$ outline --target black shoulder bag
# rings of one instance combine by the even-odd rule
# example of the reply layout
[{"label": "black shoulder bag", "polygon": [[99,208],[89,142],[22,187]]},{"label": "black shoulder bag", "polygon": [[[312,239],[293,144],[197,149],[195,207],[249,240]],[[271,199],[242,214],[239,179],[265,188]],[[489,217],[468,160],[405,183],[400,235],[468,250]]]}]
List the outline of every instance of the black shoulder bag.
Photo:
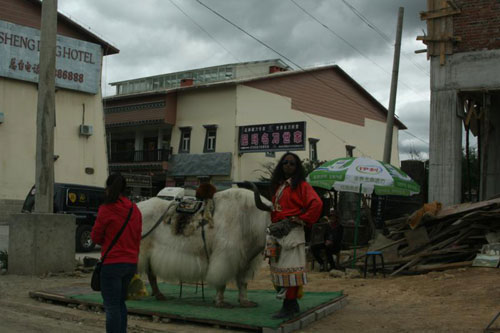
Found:
[{"label": "black shoulder bag", "polygon": [[94,269],[91,279],[91,286],[92,290],[97,291],[101,291],[101,283],[100,278],[102,265],[106,257],[112,248],[116,243],[124,230],[131,216],[133,209],[133,205],[130,209],[129,213],[123,225],[116,235],[108,248],[106,252],[102,257],[100,261],[98,262],[97,263]]}]

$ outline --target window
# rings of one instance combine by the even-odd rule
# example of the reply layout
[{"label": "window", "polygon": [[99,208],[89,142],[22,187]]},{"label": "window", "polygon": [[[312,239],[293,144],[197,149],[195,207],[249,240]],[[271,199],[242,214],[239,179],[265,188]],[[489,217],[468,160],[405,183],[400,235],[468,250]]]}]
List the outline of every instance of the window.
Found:
[{"label": "window", "polygon": [[200,184],[209,183],[210,183],[210,176],[199,176],[197,177]]},{"label": "window", "polygon": [[317,143],[319,140],[320,139],[310,138],[308,139],[309,143],[309,159],[312,161],[317,161],[318,159],[317,147]]},{"label": "window", "polygon": [[181,131],[180,141],[179,148],[179,153],[189,153],[190,149],[191,128],[192,127],[182,127],[178,129],[182,130]]},{"label": "window", "polygon": [[215,152],[216,146],[216,141],[217,125],[204,125],[206,132],[204,148],[204,152]]},{"label": "window", "polygon": [[185,183],[185,178],[183,177],[174,177],[175,185],[177,187],[184,187]]}]

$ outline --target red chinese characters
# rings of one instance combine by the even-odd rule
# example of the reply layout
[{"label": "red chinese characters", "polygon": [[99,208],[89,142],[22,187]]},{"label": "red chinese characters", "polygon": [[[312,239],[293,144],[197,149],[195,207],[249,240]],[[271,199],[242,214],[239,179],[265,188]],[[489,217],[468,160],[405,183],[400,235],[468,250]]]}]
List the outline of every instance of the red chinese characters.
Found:
[{"label": "red chinese characters", "polygon": [[[9,66],[9,69],[16,71],[16,70],[21,71],[25,71],[29,73],[33,72],[38,75],[39,73],[39,64],[34,64],[32,65],[29,61],[25,63],[23,59],[18,60],[15,58],[11,58]],[[56,69],[55,74],[56,78],[68,81],[71,81],[79,83],[84,83],[84,74],[74,72],[60,69]]]},{"label": "red chinese characters", "polygon": [[285,133],[284,131],[282,135],[283,137],[283,143],[288,144],[290,143],[291,135],[291,133],[287,131]]},{"label": "red chinese characters", "polygon": [[251,144],[254,145],[258,145],[259,143],[259,137],[258,133],[255,133],[251,134]]},{"label": "red chinese characters", "polygon": [[272,135],[272,144],[279,144],[280,142],[280,133],[278,132],[273,132]]},{"label": "red chinese characters", "polygon": [[261,137],[261,140],[262,144],[267,145],[269,144],[269,137],[268,133],[263,133]]},{"label": "red chinese characters", "polygon": [[248,138],[248,134],[242,134],[241,137],[240,142],[242,147],[243,146],[248,146],[249,142]]},{"label": "red chinese characters", "polygon": [[293,134],[293,142],[297,144],[300,143],[302,143],[302,132],[300,131],[295,131]]}]

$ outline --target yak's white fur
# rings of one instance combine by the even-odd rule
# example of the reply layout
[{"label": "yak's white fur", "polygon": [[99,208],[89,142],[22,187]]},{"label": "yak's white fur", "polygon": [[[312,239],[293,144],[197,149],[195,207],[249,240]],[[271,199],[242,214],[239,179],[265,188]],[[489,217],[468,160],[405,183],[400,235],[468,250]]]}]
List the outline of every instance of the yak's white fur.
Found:
[{"label": "yak's white fur", "polygon": [[[235,280],[239,285],[244,284],[252,277],[259,264],[263,259],[261,255],[265,245],[266,229],[270,222],[269,213],[259,210],[255,205],[253,192],[243,189],[230,189],[214,194],[215,210],[213,215],[214,227],[204,226],[209,259],[207,261],[200,227],[191,236],[176,235],[172,234],[171,226],[167,224],[169,216],[148,236],[142,241],[139,259],[139,272],[144,273],[150,269],[155,275],[165,280],[172,281],[195,282],[204,281],[220,290],[231,280]],[[143,234],[147,232],[165,212],[171,202],[155,198],[137,204],[143,216]],[[269,206],[269,201],[263,200]]]}]

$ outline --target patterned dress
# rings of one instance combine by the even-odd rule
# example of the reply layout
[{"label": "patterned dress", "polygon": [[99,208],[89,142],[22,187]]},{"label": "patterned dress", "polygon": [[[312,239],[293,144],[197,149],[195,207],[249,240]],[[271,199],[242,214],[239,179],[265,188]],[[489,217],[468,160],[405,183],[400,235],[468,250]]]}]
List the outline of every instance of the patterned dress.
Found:
[{"label": "patterned dress", "polygon": [[[303,227],[299,226],[294,228],[285,236],[279,239],[272,236],[268,236],[268,248],[274,244],[279,244],[279,255],[274,257],[270,256],[270,266],[272,278],[275,287],[297,287],[307,284],[307,276],[305,270],[306,257],[305,252],[305,237]],[[289,217],[295,216],[303,222],[311,225],[319,219],[322,209],[322,201],[312,187],[306,181],[302,182],[293,190],[290,185],[290,180],[288,180],[279,187],[273,199],[274,210],[271,214],[272,223],[275,223]]]}]

